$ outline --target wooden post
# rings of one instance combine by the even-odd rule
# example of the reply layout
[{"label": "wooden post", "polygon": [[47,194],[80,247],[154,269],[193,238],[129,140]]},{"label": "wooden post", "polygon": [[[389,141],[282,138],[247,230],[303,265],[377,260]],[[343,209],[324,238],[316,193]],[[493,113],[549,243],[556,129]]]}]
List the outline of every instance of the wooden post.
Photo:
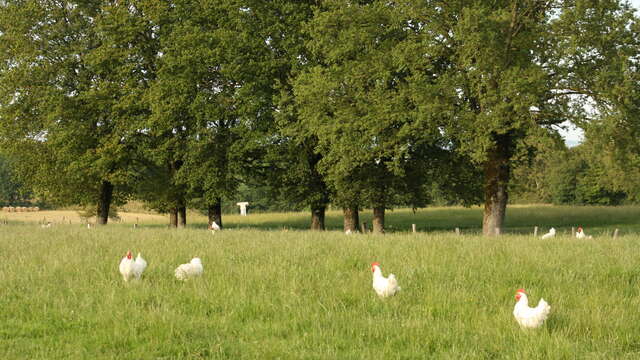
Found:
[{"label": "wooden post", "polygon": [[412,224],[412,232],[415,233],[416,233],[416,224]]},{"label": "wooden post", "polygon": [[138,224],[136,223],[135,224],[134,222],[133,227],[135,230],[138,226]]},{"label": "wooden post", "polygon": [[460,230],[457,226],[455,229],[455,231],[456,235],[460,235]]},{"label": "wooden post", "polygon": [[571,237],[575,237],[576,236],[575,233],[575,229],[573,226],[571,229]]},{"label": "wooden post", "polygon": [[362,232],[364,235],[367,231],[367,224],[366,222],[362,222],[361,227]]},{"label": "wooden post", "polygon": [[535,226],[534,229],[534,237],[537,237],[538,231],[538,226]]},{"label": "wooden post", "polygon": [[616,228],[613,234],[613,238],[616,239],[618,235],[619,231],[619,230],[620,229]]}]

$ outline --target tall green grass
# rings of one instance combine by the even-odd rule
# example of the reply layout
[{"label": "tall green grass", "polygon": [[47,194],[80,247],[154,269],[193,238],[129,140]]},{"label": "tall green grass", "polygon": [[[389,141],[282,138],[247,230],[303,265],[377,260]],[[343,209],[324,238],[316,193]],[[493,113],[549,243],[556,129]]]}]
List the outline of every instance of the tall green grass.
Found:
[{"label": "tall green grass", "polygon": [[[347,236],[338,231],[322,232],[229,229],[213,234],[199,228],[177,230],[149,227],[110,226],[94,229],[63,225],[44,230],[34,225],[0,226],[0,359],[315,359],[466,358],[555,359],[594,358],[637,359],[640,355],[640,297],[638,291],[640,237],[632,235],[579,240],[566,236],[543,241],[526,235],[510,235],[489,239],[471,235],[458,237],[443,232]],[[512,317],[515,289],[525,287],[534,303],[542,296],[553,306],[550,318],[544,328],[523,332]],[[393,298],[381,300],[372,291],[369,263],[380,261],[385,275],[394,272],[403,290]],[[123,283],[117,268],[126,250],[140,251],[150,264],[140,283]],[[174,268],[194,256],[202,257],[205,269],[204,277],[183,283],[173,277]]]}]

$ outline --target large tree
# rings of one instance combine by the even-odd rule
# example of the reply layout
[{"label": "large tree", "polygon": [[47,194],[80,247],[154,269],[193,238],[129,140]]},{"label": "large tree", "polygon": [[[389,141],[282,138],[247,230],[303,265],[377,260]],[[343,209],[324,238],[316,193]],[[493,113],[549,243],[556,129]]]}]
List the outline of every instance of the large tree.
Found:
[{"label": "large tree", "polygon": [[[502,231],[513,164],[530,148],[525,139],[537,136],[541,127],[549,129],[565,121],[584,119],[586,102],[613,109],[618,120],[622,111],[630,118],[633,95],[625,96],[625,102],[612,100],[614,89],[625,89],[634,95],[637,53],[634,17],[628,6],[620,1],[527,1],[504,0],[491,2],[449,1],[402,2],[374,1],[356,2],[324,1],[308,27],[311,38],[309,45],[320,62],[296,80],[296,99],[300,103],[303,123],[320,139],[318,150],[323,156],[322,164],[331,184],[369,191],[366,200],[378,215],[386,205],[390,189],[403,188],[393,182],[402,179],[402,162],[417,145],[453,151],[474,161],[483,170],[484,206],[483,231],[484,235],[496,235]],[[624,84],[615,87],[616,79]]]},{"label": "large tree", "polygon": [[104,39],[98,28],[98,22],[108,4],[104,1],[35,1],[4,1],[0,7],[0,51],[2,59],[0,83],[1,139],[5,148],[15,156],[19,171],[35,191],[60,204],[97,205],[97,224],[106,224],[111,203],[125,200],[129,190],[131,145],[127,131],[120,125],[117,107],[123,96],[122,84],[114,82],[110,75],[108,62],[98,60]]},{"label": "large tree", "polygon": [[185,188],[184,198],[197,198],[207,206],[210,221],[222,225],[221,203],[223,198],[229,198],[234,195],[246,169],[259,163],[261,144],[267,129],[272,125],[274,84],[277,68],[275,63],[277,56],[272,47],[275,41],[274,27],[281,19],[270,13],[275,5],[258,1],[185,1],[166,6],[165,15],[169,20],[162,38],[162,57],[159,63],[158,76],[150,91],[153,101],[150,127],[156,155],[164,162],[175,164],[171,184]]},{"label": "large tree", "polygon": [[[432,87],[432,79],[442,72],[445,65],[436,53],[425,65],[422,53],[416,53],[415,49],[423,39],[420,34],[421,23],[412,21],[416,15],[411,8],[383,1],[371,1],[354,4],[346,4],[340,1],[324,1],[307,27],[310,38],[308,45],[318,63],[297,77],[294,89],[300,112],[301,126],[318,139],[316,150],[322,157],[320,167],[334,193],[333,201],[345,209],[345,217],[352,217],[351,221],[345,221],[345,229],[350,230],[356,225],[358,207],[369,206],[373,208],[373,231],[384,232],[384,210],[397,204],[398,195],[417,194],[431,181],[429,168],[436,168],[442,155],[451,151],[457,145],[442,136],[443,114],[438,103],[439,98]],[[424,196],[412,196],[410,205],[423,205]],[[426,94],[434,95],[425,103],[420,103]]]},{"label": "large tree", "polygon": [[472,157],[484,170],[484,209],[483,230],[484,235],[498,235],[502,230],[508,198],[508,190],[513,162],[523,147],[523,140],[537,132],[540,127],[550,127],[568,120],[578,121],[584,114],[583,98],[599,103],[599,82],[611,74],[621,72],[613,66],[619,57],[615,49],[626,44],[630,33],[627,27],[632,16],[627,6],[618,1],[524,1],[506,0],[493,2],[435,1],[424,4],[424,12],[431,14],[430,21],[425,21],[423,31],[431,39],[426,42],[445,50],[450,64],[445,75],[438,79],[443,93],[454,106],[452,116],[444,131],[460,141],[462,152]]},{"label": "large tree", "polygon": [[[281,121],[278,130],[264,147],[264,155],[260,161],[260,165],[253,168],[251,172],[257,181],[268,185],[270,198],[282,199],[294,208],[309,208],[311,212],[310,230],[325,230],[325,212],[330,200],[330,191],[318,167],[322,156],[315,152],[316,140],[312,137],[308,137],[296,131],[297,127],[291,123],[285,125]],[[283,134],[292,134],[287,137]]]},{"label": "large tree", "polygon": [[[575,46],[591,56],[583,57],[583,65],[588,83],[595,90],[590,94],[585,95],[585,100],[589,105],[580,124],[584,129],[592,161],[600,163],[603,168],[602,175],[599,179],[599,184],[604,187],[626,192],[630,199],[640,200],[640,123],[640,20],[637,15],[633,16],[629,9],[612,6],[609,11],[591,12],[587,9],[579,8],[571,15],[575,17],[604,17],[601,25],[594,21],[589,27],[595,29],[595,36],[583,40]],[[580,26],[577,30],[586,31],[589,23]]]},{"label": "large tree", "polygon": [[317,63],[306,46],[307,35],[303,30],[304,24],[313,18],[313,6],[317,1],[309,0],[303,1],[281,0],[268,2],[258,1],[256,11],[260,20],[264,38],[271,55],[270,67],[272,75],[271,83],[274,121],[273,126],[263,128],[264,132],[255,149],[263,154],[248,170],[256,180],[267,185],[272,196],[282,199],[295,207],[309,207],[311,214],[310,229],[315,230],[325,230],[325,212],[330,200],[330,191],[324,177],[318,169],[322,156],[316,150],[318,139],[299,122],[299,108],[293,95],[293,82],[301,72]]}]

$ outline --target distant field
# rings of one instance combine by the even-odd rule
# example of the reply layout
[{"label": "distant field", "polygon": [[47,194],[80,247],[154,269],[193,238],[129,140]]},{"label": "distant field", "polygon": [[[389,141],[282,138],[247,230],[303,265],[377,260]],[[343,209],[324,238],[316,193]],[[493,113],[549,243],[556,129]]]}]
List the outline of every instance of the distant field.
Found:
[{"label": "distant field", "polygon": [[[87,222],[95,223],[95,217],[87,219],[81,217],[77,211],[69,210],[45,210],[37,212],[0,212],[0,218],[11,222],[26,223],[39,223],[50,222],[55,225],[63,224],[67,225],[74,224],[83,224]],[[166,222],[165,216],[157,214],[139,213],[119,212],[120,220],[113,223],[127,223],[132,224],[138,222],[145,224],[152,224]]]},{"label": "distant field", "polygon": [[[627,234],[615,240],[607,236],[585,241],[567,237],[543,240],[523,235],[509,235],[489,239],[472,235],[460,237],[438,231],[416,234],[396,232],[382,236],[342,234],[339,230],[324,232],[234,229],[245,225],[275,227],[285,224],[280,216],[256,215],[242,219],[229,217],[230,229],[213,234],[196,226],[178,231],[150,225],[135,229],[125,225],[88,229],[75,225],[60,225],[45,229],[33,224],[0,225],[0,359],[420,359],[424,358],[547,359],[640,359],[640,257],[640,236]],[[552,305],[551,318],[543,328],[532,331],[521,331],[512,317],[515,290],[524,286],[534,303],[542,296]],[[381,261],[384,273],[395,272],[403,289],[395,298],[379,300],[371,288],[370,262]],[[116,268],[126,250],[141,251],[150,264],[140,283],[124,284]],[[470,222],[466,209],[419,212],[421,219],[433,219],[432,231]],[[182,284],[173,278],[173,269],[193,256],[201,256],[206,270],[202,278]],[[413,221],[411,212],[393,212],[389,223],[399,228]],[[544,215],[524,214],[513,216],[516,226],[548,218]],[[626,212],[587,218],[610,226]],[[571,217],[552,225],[573,224]],[[338,216],[331,214],[332,225]]]},{"label": "distant field", "polygon": [[[591,206],[516,205],[508,207],[505,233],[525,234],[532,233],[534,226],[538,226],[540,235],[551,227],[555,227],[559,234],[568,234],[571,228],[584,227],[587,234],[599,236],[612,234],[615,228],[620,228],[620,234],[640,233],[640,206],[599,207]],[[412,224],[416,224],[419,232],[451,232],[457,227],[465,234],[476,234],[481,233],[482,207],[465,208],[461,207],[433,207],[419,210],[401,209],[386,211],[386,232],[410,232]],[[223,215],[224,226],[228,228],[247,228],[268,230],[295,229],[303,230],[309,227],[310,215],[307,211],[296,213],[254,213],[245,217],[238,215]],[[5,219],[11,222],[36,223],[44,220],[59,224],[65,223],[80,224],[84,221],[76,211],[42,211],[34,213],[14,213],[0,212],[0,219]],[[159,214],[126,212],[120,211],[121,221],[111,221],[113,225],[131,226],[137,222],[142,226],[163,227],[168,224],[168,216]],[[326,224],[328,230],[342,230],[342,211],[327,211]],[[207,217],[196,211],[189,211],[187,218],[189,228],[206,228]],[[361,211],[361,220],[371,226],[371,210]],[[96,218],[90,218],[89,222],[94,223]]]}]

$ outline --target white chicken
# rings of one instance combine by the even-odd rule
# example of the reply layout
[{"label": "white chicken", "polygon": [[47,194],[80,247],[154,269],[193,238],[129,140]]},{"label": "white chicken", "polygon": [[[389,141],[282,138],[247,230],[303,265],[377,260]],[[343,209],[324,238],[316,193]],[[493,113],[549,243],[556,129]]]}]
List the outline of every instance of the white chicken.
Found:
[{"label": "white chicken", "polygon": [[373,273],[373,288],[379,297],[383,298],[391,296],[395,294],[402,289],[398,285],[397,279],[394,274],[390,274],[386,279],[382,274],[381,268],[379,262],[375,262],[371,264],[371,269]]},{"label": "white chicken", "polygon": [[213,220],[210,226],[209,224],[209,230],[211,230],[216,231],[221,230],[220,226],[214,221]]},{"label": "white chicken", "polygon": [[194,257],[189,263],[183,264],[177,267],[175,271],[175,275],[177,279],[182,281],[186,280],[191,277],[200,276],[203,272],[203,266],[200,258]]},{"label": "white chicken", "polygon": [[131,251],[128,251],[125,257],[121,261],[119,266],[119,270],[122,275],[125,282],[127,282],[132,279],[139,280],[147,266],[146,260],[142,258],[139,252],[135,260],[133,260]]},{"label": "white chicken", "polygon": [[591,239],[594,237],[590,236],[587,236],[584,232],[582,227],[578,227],[576,234],[576,238],[581,239]]},{"label": "white chicken", "polygon": [[552,227],[549,231],[549,232],[543,235],[542,235],[541,239],[545,239],[553,237],[556,235],[556,231],[555,228]]},{"label": "white chicken", "polygon": [[547,318],[550,312],[551,308],[549,304],[544,299],[540,298],[538,305],[534,308],[529,307],[526,293],[524,289],[517,289],[515,297],[517,301],[513,313],[514,316],[519,325],[523,328],[537,328],[541,326]]}]

